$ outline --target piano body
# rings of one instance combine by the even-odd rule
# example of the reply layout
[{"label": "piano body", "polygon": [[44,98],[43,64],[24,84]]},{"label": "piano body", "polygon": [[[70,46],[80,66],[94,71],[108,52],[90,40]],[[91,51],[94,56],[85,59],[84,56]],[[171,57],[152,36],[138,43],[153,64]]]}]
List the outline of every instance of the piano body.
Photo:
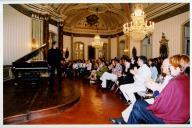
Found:
[{"label": "piano body", "polygon": [[24,56],[17,60],[12,63],[12,71],[15,77],[15,84],[17,84],[21,81],[29,81],[33,83],[35,82],[35,83],[39,82],[41,73],[43,71],[48,71],[48,68],[47,61],[43,60],[39,61],[33,60],[31,60],[32,58],[37,56],[39,53],[43,51],[46,46],[46,44],[43,44],[41,47]]}]

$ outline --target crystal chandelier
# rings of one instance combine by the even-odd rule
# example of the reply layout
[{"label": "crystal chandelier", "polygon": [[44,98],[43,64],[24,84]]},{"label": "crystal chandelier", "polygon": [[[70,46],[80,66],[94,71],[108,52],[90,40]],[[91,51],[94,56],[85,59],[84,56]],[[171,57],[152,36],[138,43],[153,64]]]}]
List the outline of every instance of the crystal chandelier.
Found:
[{"label": "crystal chandelier", "polygon": [[[102,48],[103,46],[103,42],[102,42],[100,37],[99,34],[95,34],[94,41],[93,39],[92,45],[93,47],[98,48]],[[96,8],[97,16],[98,18],[98,8]],[[97,33],[98,33],[98,29],[96,24]],[[98,24],[98,21],[97,22]]]},{"label": "crystal chandelier", "polygon": [[145,16],[142,6],[142,4],[137,4],[136,3],[135,8],[134,12],[131,15],[132,21],[130,22],[125,23],[123,26],[123,32],[128,35],[130,35],[131,38],[137,41],[143,40],[145,36],[151,34],[153,32],[154,28],[154,22],[149,22],[146,20],[145,22]]},{"label": "crystal chandelier", "polygon": [[94,41],[92,42],[92,46],[96,48],[102,48],[103,46],[103,42],[102,42],[100,37],[99,34],[96,34],[94,38]]}]

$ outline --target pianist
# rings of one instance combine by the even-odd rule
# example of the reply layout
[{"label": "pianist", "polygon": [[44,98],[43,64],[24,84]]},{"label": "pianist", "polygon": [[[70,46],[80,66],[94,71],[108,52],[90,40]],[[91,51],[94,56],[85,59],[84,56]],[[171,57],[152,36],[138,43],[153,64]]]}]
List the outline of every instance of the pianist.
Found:
[{"label": "pianist", "polygon": [[56,43],[57,42],[53,42],[52,44],[52,48],[48,50],[48,57],[47,57],[49,72],[49,90],[53,92],[54,90],[53,91],[54,80],[55,74],[55,70],[57,70],[58,84],[58,89],[61,90],[61,79],[62,81],[61,76],[61,62],[60,64],[62,57],[62,55],[59,49],[57,48]]}]

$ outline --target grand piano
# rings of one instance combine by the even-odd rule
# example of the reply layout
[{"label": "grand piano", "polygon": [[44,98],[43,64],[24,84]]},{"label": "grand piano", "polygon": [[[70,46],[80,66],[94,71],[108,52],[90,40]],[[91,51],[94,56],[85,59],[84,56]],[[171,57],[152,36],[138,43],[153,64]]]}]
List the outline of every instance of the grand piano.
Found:
[{"label": "grand piano", "polygon": [[27,81],[33,83],[38,83],[40,79],[41,75],[41,72],[45,72],[48,71],[48,66],[47,61],[43,60],[33,60],[32,58],[37,56],[39,54],[45,49],[46,45],[47,44],[43,44],[41,47],[35,50],[34,50],[26,55],[17,60],[12,63],[12,71],[15,77],[15,84],[17,84],[22,81]]}]

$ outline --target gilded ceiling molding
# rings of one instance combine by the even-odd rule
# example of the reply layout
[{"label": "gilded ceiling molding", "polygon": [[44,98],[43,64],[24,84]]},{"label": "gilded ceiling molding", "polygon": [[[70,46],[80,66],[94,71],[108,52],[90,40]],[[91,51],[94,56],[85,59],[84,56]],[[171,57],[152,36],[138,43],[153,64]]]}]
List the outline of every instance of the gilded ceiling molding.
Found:
[{"label": "gilded ceiling molding", "polygon": [[52,19],[53,19],[59,22],[62,20],[60,19],[65,20],[66,18],[66,16],[64,15],[57,14],[59,13],[57,12],[52,8],[50,6],[38,4],[23,4],[20,6],[22,6],[27,9],[37,13],[45,15],[46,14],[50,15]]},{"label": "gilded ceiling molding", "polygon": [[[94,27],[85,25],[86,21],[83,23],[84,18],[95,13],[94,11],[96,7],[100,8],[99,13],[99,19],[100,23],[98,28],[98,33],[101,35],[114,35],[120,33],[122,33],[122,28],[123,24],[129,20],[131,15],[130,12],[132,12],[132,4],[134,3],[112,3],[98,4],[92,3],[84,4],[80,3],[74,4],[65,4],[63,3],[59,4],[20,4],[10,5],[20,11],[22,13],[26,15],[31,17],[33,13],[33,18],[38,18],[39,16],[42,20],[44,15],[49,15],[49,23],[53,24],[57,26],[59,22],[59,25],[63,24],[64,30],[67,33],[86,34],[96,34],[97,32],[97,31]],[[144,4],[144,9],[146,16],[147,20],[149,20],[157,22],[182,13],[189,11],[189,3],[156,3],[152,4],[148,3]]]},{"label": "gilded ceiling molding", "polygon": [[[97,30],[83,29],[76,28],[72,27],[68,27],[64,26],[64,31],[72,33],[76,33],[85,34],[89,33],[90,34],[96,34],[97,32]],[[122,27],[121,27],[119,28],[118,28],[114,30],[98,30],[98,33],[101,35],[106,35],[115,34],[121,32],[122,32]]]},{"label": "gilded ceiling molding", "polygon": [[160,16],[172,11],[173,11],[179,8],[188,4],[189,3],[168,3],[164,4],[153,4],[149,6],[144,10],[146,14],[146,18],[149,20],[151,20],[157,17],[161,17]]}]

